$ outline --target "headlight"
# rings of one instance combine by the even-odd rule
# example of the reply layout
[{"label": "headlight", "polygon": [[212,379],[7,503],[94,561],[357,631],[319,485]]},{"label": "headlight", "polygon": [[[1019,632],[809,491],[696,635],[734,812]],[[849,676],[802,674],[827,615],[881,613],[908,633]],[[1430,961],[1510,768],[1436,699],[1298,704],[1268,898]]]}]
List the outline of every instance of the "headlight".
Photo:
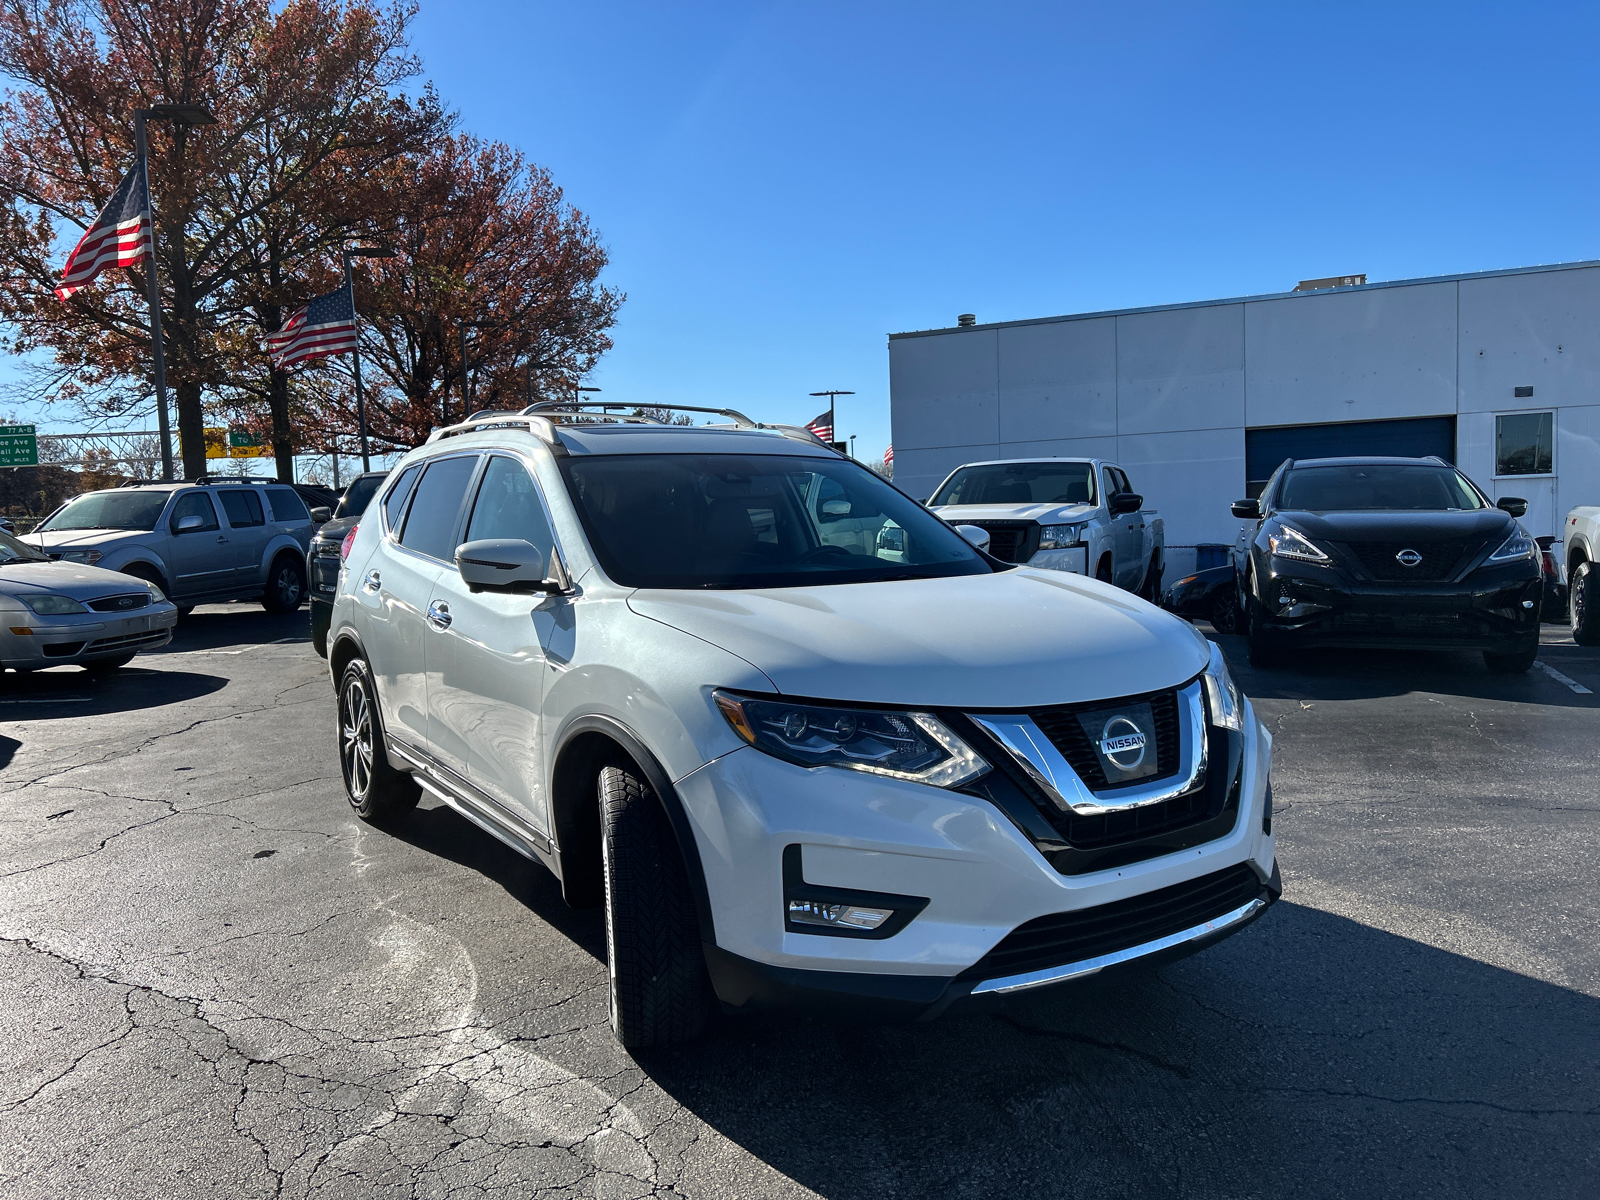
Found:
[{"label": "headlight", "polygon": [[20,597],[37,615],[59,615],[84,613],[89,611],[85,605],[70,597],[55,595],[25,595]]},{"label": "headlight", "polygon": [[740,738],[767,754],[806,767],[833,766],[943,787],[954,787],[987,773],[990,765],[933,716],[925,713],[826,707],[771,700],[755,700],[718,691],[713,694],[718,707]]},{"label": "headlight", "polygon": [[1291,560],[1327,566],[1331,561],[1329,557],[1302,534],[1288,526],[1279,526],[1276,532],[1269,534],[1268,539],[1271,552],[1274,556]]},{"label": "headlight", "polygon": [[1512,533],[1488,559],[1489,562],[1503,562],[1525,557],[1535,557],[1538,552],[1537,544],[1518,523],[1514,528]]},{"label": "headlight", "polygon": [[145,581],[146,587],[151,599],[151,603],[160,603],[165,601],[166,597],[160,587],[153,582]]},{"label": "headlight", "polygon": [[96,549],[70,549],[60,552],[60,558],[65,561],[78,562],[87,565],[93,565],[99,562],[103,556],[101,551]]},{"label": "headlight", "polygon": [[1220,647],[1215,643],[1211,643],[1210,658],[1204,677],[1212,724],[1219,727],[1242,732],[1243,710],[1243,699],[1229,672]]},{"label": "headlight", "polygon": [[1085,524],[1077,524],[1042,525],[1039,549],[1044,550],[1067,548],[1079,542]]}]

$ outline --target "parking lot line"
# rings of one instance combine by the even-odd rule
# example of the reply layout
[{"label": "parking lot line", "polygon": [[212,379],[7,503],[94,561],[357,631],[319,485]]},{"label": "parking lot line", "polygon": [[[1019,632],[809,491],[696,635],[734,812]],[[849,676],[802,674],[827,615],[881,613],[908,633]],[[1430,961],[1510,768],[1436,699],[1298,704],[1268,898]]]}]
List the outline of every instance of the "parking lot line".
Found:
[{"label": "parking lot line", "polygon": [[1535,660],[1533,665],[1558,682],[1568,687],[1577,694],[1593,694],[1590,689],[1578,683],[1564,674],[1550,666],[1541,660]]}]

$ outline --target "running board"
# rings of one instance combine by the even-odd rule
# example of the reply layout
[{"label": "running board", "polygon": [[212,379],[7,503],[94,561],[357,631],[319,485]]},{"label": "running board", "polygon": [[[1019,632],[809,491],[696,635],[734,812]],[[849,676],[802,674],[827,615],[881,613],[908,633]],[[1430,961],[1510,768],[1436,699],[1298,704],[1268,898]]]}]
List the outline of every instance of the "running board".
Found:
[{"label": "running board", "polygon": [[423,753],[389,738],[389,751],[413,767],[412,774],[421,788],[441,801],[472,823],[526,857],[542,864],[557,874],[554,845],[549,838],[498,806],[468,794],[445,779]]}]

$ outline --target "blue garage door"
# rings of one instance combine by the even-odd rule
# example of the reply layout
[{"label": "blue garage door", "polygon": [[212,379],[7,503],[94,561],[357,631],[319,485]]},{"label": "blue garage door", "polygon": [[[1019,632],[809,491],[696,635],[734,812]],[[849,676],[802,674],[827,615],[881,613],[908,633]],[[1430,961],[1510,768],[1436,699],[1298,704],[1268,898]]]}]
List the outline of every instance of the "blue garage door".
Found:
[{"label": "blue garage door", "polygon": [[1364,455],[1387,455],[1411,457],[1437,456],[1453,464],[1456,441],[1456,417],[1452,416],[1246,429],[1247,496],[1258,497],[1271,475],[1284,460]]}]

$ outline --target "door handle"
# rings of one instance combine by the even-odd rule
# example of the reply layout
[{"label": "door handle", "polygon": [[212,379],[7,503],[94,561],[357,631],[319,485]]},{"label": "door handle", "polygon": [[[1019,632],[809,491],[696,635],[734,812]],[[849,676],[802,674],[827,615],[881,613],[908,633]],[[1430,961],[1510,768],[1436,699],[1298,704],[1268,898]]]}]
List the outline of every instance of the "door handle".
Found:
[{"label": "door handle", "polygon": [[363,583],[364,588],[369,592],[378,592],[380,585],[380,573],[376,570],[370,570],[365,577]]},{"label": "door handle", "polygon": [[443,631],[450,626],[452,620],[448,603],[441,601],[434,601],[427,610],[426,619],[435,630]]},{"label": "door handle", "polygon": [[225,543],[229,540],[224,536],[219,534],[217,537],[217,543]]}]

